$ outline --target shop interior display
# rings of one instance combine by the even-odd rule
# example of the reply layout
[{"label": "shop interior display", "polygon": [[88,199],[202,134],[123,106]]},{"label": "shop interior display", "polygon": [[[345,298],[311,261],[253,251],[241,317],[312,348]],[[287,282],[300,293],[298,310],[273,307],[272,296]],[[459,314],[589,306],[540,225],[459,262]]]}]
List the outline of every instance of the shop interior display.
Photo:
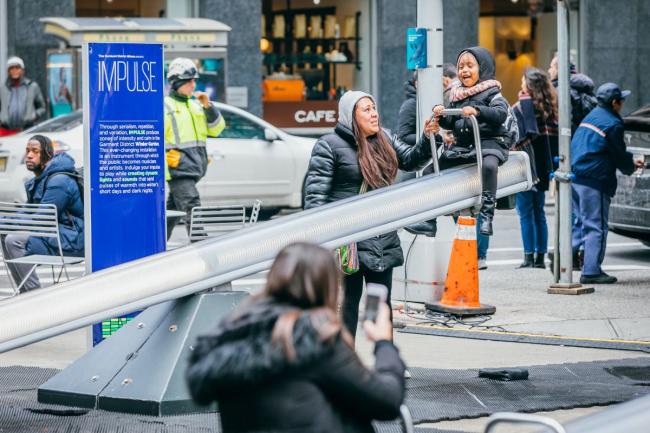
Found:
[{"label": "shop interior display", "polygon": [[[266,13],[262,22],[265,27],[261,30],[263,35],[271,35],[262,41],[264,60],[265,81],[284,81],[296,79],[304,82],[304,99],[309,100],[318,100],[337,99],[346,89],[337,80],[337,65],[345,65],[361,70],[359,58],[359,21],[361,13],[357,12],[354,16],[337,17],[335,7],[320,7],[307,9],[288,9]],[[265,94],[265,100],[278,100],[270,94]],[[265,84],[266,89],[270,88],[270,84]]]}]

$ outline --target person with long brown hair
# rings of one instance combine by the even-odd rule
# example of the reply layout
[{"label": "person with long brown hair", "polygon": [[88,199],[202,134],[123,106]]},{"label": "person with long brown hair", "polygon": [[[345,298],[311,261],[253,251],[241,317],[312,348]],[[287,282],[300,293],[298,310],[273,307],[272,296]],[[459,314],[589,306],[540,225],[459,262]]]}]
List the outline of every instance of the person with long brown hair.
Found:
[{"label": "person with long brown hair", "polygon": [[548,231],[544,209],[545,193],[549,188],[549,175],[554,169],[554,157],[558,155],[558,112],[556,92],[548,75],[542,70],[535,68],[528,68],[523,75],[519,100],[513,107],[520,133],[520,139],[513,149],[526,151],[529,156],[533,178],[535,184],[531,190],[516,194],[516,208],[519,215],[521,232],[524,249],[524,260],[519,268],[545,268],[545,258],[548,242]]},{"label": "person with long brown hair", "polygon": [[[425,133],[415,145],[409,146],[397,136],[382,128],[374,99],[371,95],[360,91],[347,91],[339,101],[339,117],[334,132],[321,137],[315,144],[310,161],[305,186],[305,210],[354,196],[365,190],[374,190],[394,184],[398,169],[413,171],[424,167],[431,158],[431,147],[428,135],[437,133],[433,122],[426,122]],[[393,231],[357,243],[360,270],[344,278],[345,293],[343,307],[343,320],[349,332],[354,336],[357,328],[359,303],[363,288],[363,282],[379,283],[387,287],[389,303],[393,268],[402,265],[404,261],[399,236]]]},{"label": "person with long brown hair", "polygon": [[389,307],[380,304],[376,322],[364,321],[364,330],[369,340],[375,342],[375,368],[371,370],[365,368],[354,352],[352,338],[343,326],[336,312],[340,274],[331,251],[312,244],[294,243],[279,252],[268,275],[265,289],[243,303],[210,334],[199,337],[191,355],[186,376],[192,397],[199,404],[219,403],[222,432],[318,432],[327,433],[372,431],[371,420],[389,420],[397,417],[405,392],[404,365],[391,341],[392,334]]}]

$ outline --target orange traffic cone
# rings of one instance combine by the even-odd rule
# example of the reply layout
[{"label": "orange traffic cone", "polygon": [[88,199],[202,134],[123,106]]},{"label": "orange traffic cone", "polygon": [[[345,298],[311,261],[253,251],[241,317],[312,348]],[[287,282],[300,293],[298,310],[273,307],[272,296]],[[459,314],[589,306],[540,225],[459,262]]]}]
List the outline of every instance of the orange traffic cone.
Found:
[{"label": "orange traffic cone", "polygon": [[427,310],[463,316],[494,314],[497,309],[493,306],[479,303],[478,260],[476,230],[476,218],[460,216],[457,222],[457,230],[450,258],[443,296],[440,302],[425,304]]}]

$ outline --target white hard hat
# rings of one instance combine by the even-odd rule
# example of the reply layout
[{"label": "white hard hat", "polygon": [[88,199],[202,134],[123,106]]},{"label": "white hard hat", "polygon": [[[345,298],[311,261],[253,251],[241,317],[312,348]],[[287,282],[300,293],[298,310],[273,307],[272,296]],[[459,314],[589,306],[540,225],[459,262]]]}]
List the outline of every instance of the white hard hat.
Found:
[{"label": "white hard hat", "polygon": [[196,66],[193,61],[187,58],[180,57],[173,60],[170,64],[168,70],[167,76],[167,80],[171,83],[175,81],[182,80],[187,80],[199,78],[199,75]]},{"label": "white hard hat", "polygon": [[7,60],[7,69],[11,68],[13,66],[18,66],[22,69],[24,69],[24,64],[23,60],[19,57],[15,56],[11,57]]}]

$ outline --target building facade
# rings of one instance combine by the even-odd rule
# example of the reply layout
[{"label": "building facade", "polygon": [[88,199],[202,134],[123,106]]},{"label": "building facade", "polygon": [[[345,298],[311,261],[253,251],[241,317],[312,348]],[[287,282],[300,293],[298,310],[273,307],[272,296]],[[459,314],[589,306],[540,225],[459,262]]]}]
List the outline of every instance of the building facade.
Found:
[{"label": "building facade", "polygon": [[[398,110],[404,98],[404,83],[413,74],[405,67],[406,29],[416,25],[416,0],[168,0],[137,1],[133,0],[62,0],[55,2],[43,0],[0,0],[8,10],[4,18],[0,17],[0,26],[7,34],[3,56],[19,55],[25,60],[27,74],[46,88],[46,50],[61,45],[56,38],[44,34],[39,18],[47,16],[82,17],[105,16],[178,18],[183,17],[201,17],[219,21],[229,26],[226,79],[227,95],[237,95],[236,104],[288,130],[317,134],[333,126],[338,97],[347,89],[365,90],[376,96],[384,126],[396,128]],[[497,61],[497,77],[504,84],[504,95],[513,103],[524,68],[534,65],[546,70],[556,47],[556,29],[555,0],[444,0],[444,61],[454,63],[459,49],[480,43],[492,51]],[[632,91],[626,108],[627,112],[650,103],[650,92],[643,79],[650,62],[650,43],[642,26],[650,19],[650,3],[644,0],[626,0],[616,9],[616,20],[612,19],[611,1],[605,0],[572,0],[570,49],[578,68],[599,84],[611,80]],[[4,59],[0,58],[0,68],[5,75]]]}]

